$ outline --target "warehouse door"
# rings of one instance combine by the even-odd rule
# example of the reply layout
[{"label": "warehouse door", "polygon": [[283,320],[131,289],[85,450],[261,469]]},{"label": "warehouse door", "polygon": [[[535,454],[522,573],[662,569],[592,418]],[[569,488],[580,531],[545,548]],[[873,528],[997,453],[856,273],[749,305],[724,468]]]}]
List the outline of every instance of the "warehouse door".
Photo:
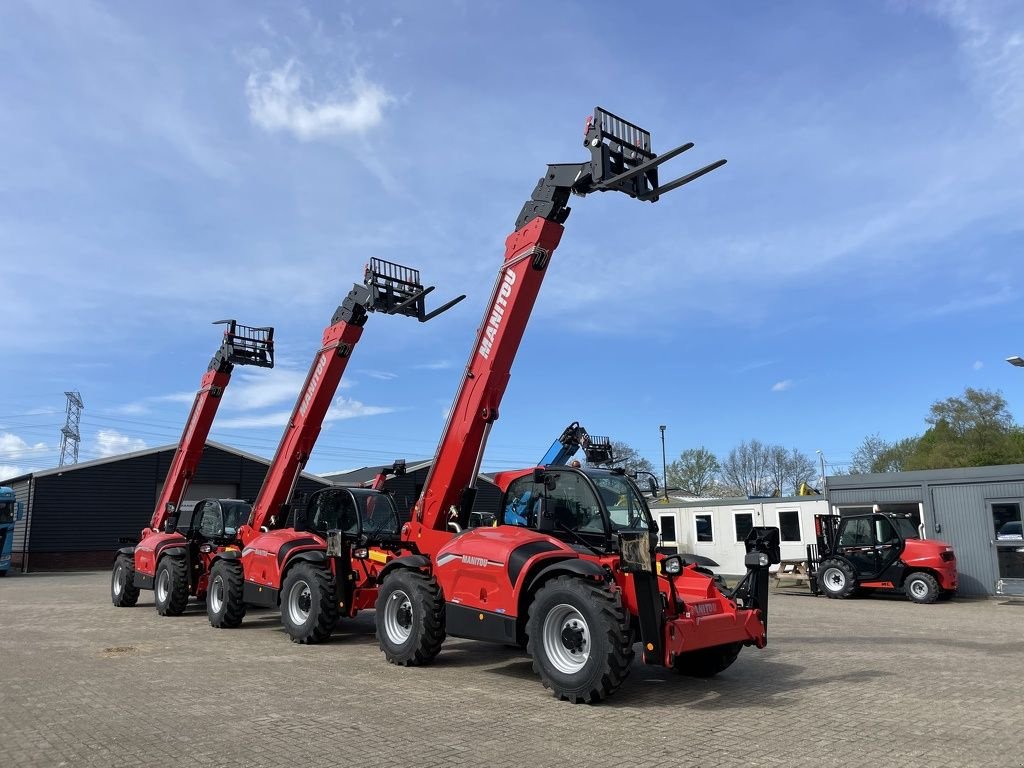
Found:
[{"label": "warehouse door", "polygon": [[996,550],[997,568],[997,594],[1024,595],[1024,530],[1022,530],[1022,500],[998,500],[989,502],[991,515],[993,536],[992,543]]}]

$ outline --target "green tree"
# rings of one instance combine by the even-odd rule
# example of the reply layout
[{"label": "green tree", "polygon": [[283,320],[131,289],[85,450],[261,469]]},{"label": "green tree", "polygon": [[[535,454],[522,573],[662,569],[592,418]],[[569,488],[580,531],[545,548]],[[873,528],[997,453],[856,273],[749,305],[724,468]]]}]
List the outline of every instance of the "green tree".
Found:
[{"label": "green tree", "polygon": [[684,450],[680,455],[679,459],[669,463],[667,470],[667,483],[670,488],[678,488],[696,496],[705,496],[716,482],[720,469],[720,464],[716,456],[704,447]]}]

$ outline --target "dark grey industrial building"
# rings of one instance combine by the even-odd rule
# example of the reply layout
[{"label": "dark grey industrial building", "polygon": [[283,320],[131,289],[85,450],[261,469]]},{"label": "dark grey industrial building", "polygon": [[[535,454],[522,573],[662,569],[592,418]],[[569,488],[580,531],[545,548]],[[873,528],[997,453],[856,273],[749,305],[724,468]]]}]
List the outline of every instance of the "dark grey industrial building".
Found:
[{"label": "dark grey industrial building", "polygon": [[[428,460],[409,465],[406,470],[406,474],[388,478],[385,482],[385,490],[392,494],[401,521],[406,523],[410,518],[412,508],[422,492],[432,461]],[[501,492],[490,477],[480,473],[476,498],[473,507],[473,513],[477,522],[486,522],[496,515],[500,506]],[[322,475],[322,478],[334,484],[356,486],[369,484],[380,471],[390,468],[390,465],[365,467],[345,472],[339,472]]]},{"label": "dark grey industrial building", "polygon": [[1024,594],[1024,537],[1021,526],[1024,503],[1024,464],[827,477],[826,496],[833,510],[848,514],[873,510],[918,514],[927,538],[942,540],[952,545],[956,553],[960,579],[959,594],[967,596]]},{"label": "dark grey industrial building", "polygon": [[[12,486],[27,512],[16,527],[12,565],[24,571],[108,567],[118,548],[137,539],[141,530],[150,520],[176,448],[170,445],[32,473],[4,481],[5,485]],[[185,498],[192,501],[211,497],[255,500],[268,469],[270,461],[218,443],[207,442],[201,461]],[[329,484],[317,476],[303,473],[296,491],[306,494]]]}]

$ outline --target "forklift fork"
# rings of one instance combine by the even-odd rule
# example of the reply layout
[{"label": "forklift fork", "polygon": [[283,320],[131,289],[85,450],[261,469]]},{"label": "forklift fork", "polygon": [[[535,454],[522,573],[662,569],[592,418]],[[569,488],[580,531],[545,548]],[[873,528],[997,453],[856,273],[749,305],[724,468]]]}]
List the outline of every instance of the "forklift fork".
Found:
[{"label": "forklift fork", "polygon": [[434,290],[434,286],[425,287],[421,284],[419,270],[377,258],[372,258],[366,269],[364,283],[370,291],[370,309],[388,314],[399,314],[415,318],[420,322],[426,322],[451,308],[464,299],[466,295],[461,295],[428,313],[425,307],[425,297]]}]

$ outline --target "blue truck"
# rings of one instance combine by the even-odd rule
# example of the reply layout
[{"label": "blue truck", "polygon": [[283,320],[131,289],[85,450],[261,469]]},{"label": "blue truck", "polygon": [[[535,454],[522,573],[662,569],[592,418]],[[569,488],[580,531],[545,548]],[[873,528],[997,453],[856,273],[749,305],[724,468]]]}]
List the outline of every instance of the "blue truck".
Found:
[{"label": "blue truck", "polygon": [[15,523],[21,519],[22,510],[21,503],[17,501],[14,490],[8,487],[0,487],[0,577],[5,576],[10,568],[12,555]]}]

